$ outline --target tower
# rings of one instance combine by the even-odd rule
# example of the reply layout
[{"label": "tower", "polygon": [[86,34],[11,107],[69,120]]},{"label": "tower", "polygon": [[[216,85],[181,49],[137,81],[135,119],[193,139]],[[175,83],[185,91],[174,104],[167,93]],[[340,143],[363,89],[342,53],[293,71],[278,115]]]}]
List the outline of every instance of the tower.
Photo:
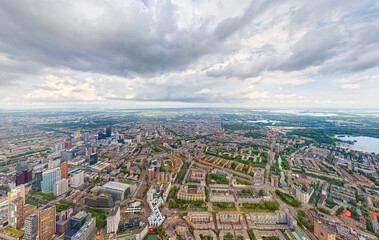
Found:
[{"label": "tower", "polygon": [[57,206],[48,204],[49,205],[44,206],[38,213],[38,240],[43,240],[48,239],[54,235],[56,231],[56,207]]}]

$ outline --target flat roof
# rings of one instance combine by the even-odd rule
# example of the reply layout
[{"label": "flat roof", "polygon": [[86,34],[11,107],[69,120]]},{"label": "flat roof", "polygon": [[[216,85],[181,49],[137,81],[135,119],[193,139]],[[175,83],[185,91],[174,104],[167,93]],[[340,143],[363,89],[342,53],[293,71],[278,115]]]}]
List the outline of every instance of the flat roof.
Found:
[{"label": "flat roof", "polygon": [[109,181],[111,182],[106,183],[102,188],[106,188],[113,189],[117,190],[124,191],[129,188],[130,188],[131,185],[124,183]]}]

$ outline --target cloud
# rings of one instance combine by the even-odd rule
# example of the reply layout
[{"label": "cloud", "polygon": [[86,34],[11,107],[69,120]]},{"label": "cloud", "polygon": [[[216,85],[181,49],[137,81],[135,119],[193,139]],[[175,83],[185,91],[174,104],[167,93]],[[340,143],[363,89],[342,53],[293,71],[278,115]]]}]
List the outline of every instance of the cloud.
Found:
[{"label": "cloud", "polygon": [[[116,102],[200,103],[246,105],[262,102],[275,105],[279,102],[293,106],[309,100],[308,105],[314,103],[327,105],[327,99],[319,93],[326,91],[325,95],[334,103],[342,102],[343,95],[334,94],[334,91],[360,90],[366,91],[368,82],[374,85],[379,65],[379,9],[375,1],[331,1],[323,0],[310,2],[297,0],[280,1],[274,0],[229,1],[151,0],[147,1],[131,0],[115,0],[110,2],[82,0],[72,1],[65,0],[59,1],[48,0],[42,2],[27,0],[22,2],[5,0],[0,6],[0,99],[15,99],[14,105],[35,103],[46,104],[78,102],[84,104],[98,104]],[[327,79],[337,83],[328,88]]]}]

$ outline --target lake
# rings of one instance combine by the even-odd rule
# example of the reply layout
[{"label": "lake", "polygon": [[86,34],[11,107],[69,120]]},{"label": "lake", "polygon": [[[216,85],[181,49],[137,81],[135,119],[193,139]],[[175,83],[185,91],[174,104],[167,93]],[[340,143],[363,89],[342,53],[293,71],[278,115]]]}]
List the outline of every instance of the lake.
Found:
[{"label": "lake", "polygon": [[368,137],[360,136],[356,137],[352,136],[344,136],[342,137],[338,137],[338,139],[346,141],[356,141],[353,145],[349,145],[351,149],[364,152],[373,153],[371,152],[379,153],[379,138]]}]

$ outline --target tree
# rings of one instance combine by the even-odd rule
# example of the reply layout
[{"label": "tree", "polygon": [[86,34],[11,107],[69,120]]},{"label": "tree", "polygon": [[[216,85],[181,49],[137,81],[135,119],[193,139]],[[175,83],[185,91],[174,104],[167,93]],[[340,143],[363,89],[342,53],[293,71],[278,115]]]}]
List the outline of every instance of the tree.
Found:
[{"label": "tree", "polygon": [[264,192],[263,189],[260,189],[259,194],[259,196],[264,196]]}]

